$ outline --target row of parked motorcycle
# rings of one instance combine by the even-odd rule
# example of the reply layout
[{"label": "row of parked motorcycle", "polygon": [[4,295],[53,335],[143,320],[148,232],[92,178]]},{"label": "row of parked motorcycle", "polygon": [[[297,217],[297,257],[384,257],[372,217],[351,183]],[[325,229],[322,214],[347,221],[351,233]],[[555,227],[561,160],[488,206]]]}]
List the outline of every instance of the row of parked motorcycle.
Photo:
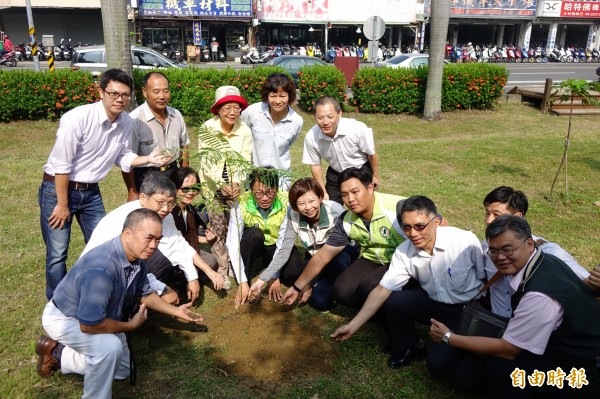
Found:
[{"label": "row of parked motorcycle", "polygon": [[547,53],[545,47],[540,45],[521,48],[515,46],[509,45],[501,47],[489,45],[479,46],[469,42],[465,45],[459,45],[455,46],[447,45],[445,52],[446,59],[452,62],[495,62],[536,63],[556,62],[571,63],[600,62],[600,52],[596,49],[586,49],[573,46],[556,48]]},{"label": "row of parked motorcycle", "polygon": [[[0,60],[0,65],[3,66],[16,67],[19,61],[33,61],[33,53],[31,45],[22,42],[14,46],[14,50],[4,55]],[[74,46],[71,39],[66,40],[61,38],[60,44],[54,47],[53,52],[53,56],[56,61],[68,61],[72,59],[75,47],[81,46],[81,42],[75,45]],[[41,43],[37,43],[37,49],[38,59],[41,61],[46,61],[48,57],[48,49]]]}]

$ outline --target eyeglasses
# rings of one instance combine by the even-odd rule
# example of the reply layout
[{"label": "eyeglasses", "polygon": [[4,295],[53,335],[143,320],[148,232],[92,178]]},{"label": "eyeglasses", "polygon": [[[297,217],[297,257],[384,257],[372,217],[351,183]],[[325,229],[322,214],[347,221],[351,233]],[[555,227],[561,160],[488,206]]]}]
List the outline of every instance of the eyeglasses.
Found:
[{"label": "eyeglasses", "polygon": [[184,193],[190,193],[190,192],[195,194],[199,193],[200,190],[196,187],[183,187],[179,189]]},{"label": "eyeglasses", "polygon": [[525,239],[521,244],[511,249],[500,249],[488,248],[486,252],[490,257],[491,258],[495,258],[499,256],[499,254],[501,254],[506,257],[511,257],[517,249],[518,249],[529,239]]},{"label": "eyeglasses", "polygon": [[174,209],[175,205],[176,206],[175,202],[161,201],[156,200],[154,197],[150,196],[150,198],[154,200],[159,207],[159,209],[164,209],[162,208],[166,207],[170,210]]},{"label": "eyeglasses", "polygon": [[231,113],[229,112],[240,113],[241,111],[241,107],[237,106],[223,106],[225,107],[221,107],[219,111],[223,111],[227,114]]},{"label": "eyeglasses", "polygon": [[402,223],[401,227],[404,232],[407,233],[411,231],[411,229],[413,229],[417,232],[421,232],[422,231],[434,220],[438,218],[438,216],[434,216],[430,221],[425,224],[422,223],[413,225],[407,224]]},{"label": "eyeglasses", "polygon": [[124,100],[128,100],[130,99],[132,95],[130,92],[120,93],[119,93],[115,91],[110,91],[102,90],[108,95],[110,99],[115,100],[119,98],[121,98]]},{"label": "eyeglasses", "polygon": [[274,190],[270,190],[266,192],[258,191],[252,191],[254,195],[257,199],[261,199],[262,197],[266,195],[270,199],[275,197],[276,193],[276,191]]}]

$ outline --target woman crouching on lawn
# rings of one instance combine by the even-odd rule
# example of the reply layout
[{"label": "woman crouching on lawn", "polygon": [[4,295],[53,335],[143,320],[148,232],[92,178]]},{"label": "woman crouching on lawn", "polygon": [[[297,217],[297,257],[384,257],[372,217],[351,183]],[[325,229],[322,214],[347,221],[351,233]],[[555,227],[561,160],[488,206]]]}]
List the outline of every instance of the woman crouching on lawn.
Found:
[{"label": "woman crouching on lawn", "polygon": [[[281,287],[279,279],[279,272],[290,256],[295,247],[296,238],[299,237],[306,252],[306,263],[324,245],[334,224],[335,219],[343,212],[342,206],[334,201],[323,200],[324,196],[323,190],[313,178],[302,178],[293,183],[289,192],[289,203],[287,219],[287,225],[280,228],[276,251],[269,265],[251,287],[249,296],[250,302],[258,299],[265,281],[269,283],[268,295],[270,300],[280,301],[282,297]],[[308,302],[314,309],[322,311],[332,309],[335,305],[333,299],[333,281],[358,257],[358,249],[353,246],[348,246],[324,268],[319,278],[313,284],[312,293],[308,292],[303,301],[310,295]]]}]

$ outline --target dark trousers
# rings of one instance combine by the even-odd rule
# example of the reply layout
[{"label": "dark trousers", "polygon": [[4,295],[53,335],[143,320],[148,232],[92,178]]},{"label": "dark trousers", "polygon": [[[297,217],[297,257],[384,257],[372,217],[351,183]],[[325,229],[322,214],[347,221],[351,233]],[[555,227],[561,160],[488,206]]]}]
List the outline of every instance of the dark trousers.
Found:
[{"label": "dark trousers", "polygon": [[383,266],[360,257],[349,266],[335,280],[333,287],[335,301],[339,304],[355,308],[360,308],[363,304],[371,291],[378,285],[389,266]]},{"label": "dark trousers", "polygon": [[[183,271],[178,267],[174,267],[169,259],[167,258],[157,249],[147,261],[148,272],[153,274],[157,279],[178,292],[181,299],[187,297],[187,280]],[[198,275],[199,282],[205,285],[211,282],[207,275],[200,269],[196,268]]]},{"label": "dark trousers", "polygon": [[[264,245],[265,235],[259,228],[253,227],[245,228],[240,242],[241,256],[244,266],[245,273],[249,281],[252,280],[251,267],[258,258],[262,258],[264,266],[268,266],[273,258],[276,249],[276,245]],[[304,270],[305,264],[298,250],[294,247],[287,262],[284,265],[280,272],[280,282],[289,287],[292,285]]]},{"label": "dark trousers", "polygon": [[[454,331],[457,329],[463,304],[447,304],[434,301],[430,299],[426,291],[415,281],[411,280],[402,290],[393,292],[383,304],[382,310],[387,322],[387,326],[393,354],[401,355],[417,343],[420,337],[415,325],[416,322],[429,326],[431,317],[445,324],[449,329]],[[454,379],[457,366],[462,362],[464,357],[469,357],[467,352],[439,343],[432,343],[427,352],[427,367],[432,374],[439,377]]]},{"label": "dark trousers", "polygon": [[[338,181],[339,175],[341,172],[336,171],[329,166],[326,172],[326,183],[325,188],[330,200],[337,202],[342,205],[344,205],[342,199]],[[370,164],[371,163],[367,162],[359,169],[368,171],[372,174],[373,172]]]},{"label": "dark trousers", "polygon": [[[517,399],[528,398],[562,398],[595,399],[600,398],[600,376],[598,367],[584,367],[588,385],[584,385],[579,389],[569,386],[568,378],[572,368],[580,369],[582,367],[555,358],[548,354],[536,355],[523,350],[514,360],[508,360],[490,357],[483,358],[479,365],[485,364],[486,379],[489,397],[494,399],[513,398]],[[565,374],[562,389],[548,384],[547,371],[555,371],[559,366]],[[517,368],[526,371],[525,389],[514,387],[511,375]],[[546,378],[541,386],[532,386],[527,379],[535,370],[546,373]],[[465,370],[466,373],[473,370]]]},{"label": "dark trousers", "polygon": [[148,173],[158,171],[169,174],[172,172],[169,170],[177,168],[177,162],[173,162],[163,167],[136,167],[132,169],[134,174],[134,181],[136,189],[139,192],[144,179]]},{"label": "dark trousers", "polygon": [[[334,281],[357,259],[359,252],[358,248],[349,245],[329,263],[325,267],[321,272],[313,288],[311,297],[308,302],[310,306],[319,311],[329,310],[335,306],[333,288]],[[307,264],[311,257],[307,252],[306,257]]]}]

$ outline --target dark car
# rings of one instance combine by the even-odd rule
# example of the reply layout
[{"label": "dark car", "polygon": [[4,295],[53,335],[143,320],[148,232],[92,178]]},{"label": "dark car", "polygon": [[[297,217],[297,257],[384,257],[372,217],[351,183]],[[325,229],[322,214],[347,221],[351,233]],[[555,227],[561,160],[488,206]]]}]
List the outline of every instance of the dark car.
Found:
[{"label": "dark car", "polygon": [[317,65],[328,65],[320,59],[310,56],[296,55],[284,55],[273,59],[264,64],[268,66],[277,66],[281,67],[287,71],[293,78],[296,83],[298,79],[298,72],[301,67]]}]

